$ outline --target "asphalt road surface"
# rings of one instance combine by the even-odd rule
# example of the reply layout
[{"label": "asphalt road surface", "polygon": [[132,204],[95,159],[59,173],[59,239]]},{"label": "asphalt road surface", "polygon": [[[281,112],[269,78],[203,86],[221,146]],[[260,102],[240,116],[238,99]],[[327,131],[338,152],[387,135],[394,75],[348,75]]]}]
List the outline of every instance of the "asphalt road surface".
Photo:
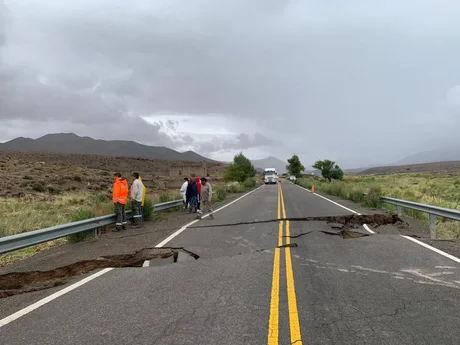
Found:
[{"label": "asphalt road surface", "polygon": [[322,232],[332,231],[329,223],[314,221],[277,221],[281,218],[345,215],[350,211],[289,183],[264,186],[217,212],[213,221],[207,217],[190,225],[162,246],[182,247],[201,256],[198,260],[180,256],[179,262],[166,264],[153,260],[141,268],[112,269],[60,296],[23,311],[11,318],[0,321],[0,341],[1,345],[38,344],[162,344],[299,344],[458,344],[460,337],[460,264],[400,236],[375,234],[365,237],[346,239]]}]

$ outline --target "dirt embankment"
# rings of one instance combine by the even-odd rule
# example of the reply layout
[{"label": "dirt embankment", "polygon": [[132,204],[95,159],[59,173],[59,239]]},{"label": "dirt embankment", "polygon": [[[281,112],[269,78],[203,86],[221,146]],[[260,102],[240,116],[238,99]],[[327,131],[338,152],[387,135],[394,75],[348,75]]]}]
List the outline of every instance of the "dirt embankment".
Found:
[{"label": "dirt embankment", "polygon": [[[15,152],[0,151],[0,197],[23,197],[29,195],[56,195],[64,192],[93,191],[105,193],[110,191],[114,172],[119,172],[128,177],[134,171],[140,172],[145,184],[149,190],[166,190],[171,184],[175,186],[175,181],[184,178],[177,176],[164,176],[170,167],[174,165],[189,166],[195,166],[198,162],[180,161],[154,160],[140,158],[120,157],[110,157],[97,155],[49,153]],[[207,162],[207,170],[210,177],[218,178],[226,167],[220,163]]]}]

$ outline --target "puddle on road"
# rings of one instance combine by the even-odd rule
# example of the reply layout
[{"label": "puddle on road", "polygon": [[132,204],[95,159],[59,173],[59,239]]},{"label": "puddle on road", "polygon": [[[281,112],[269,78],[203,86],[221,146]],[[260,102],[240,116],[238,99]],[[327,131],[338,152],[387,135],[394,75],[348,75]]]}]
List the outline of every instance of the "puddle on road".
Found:
[{"label": "puddle on road", "polygon": [[91,272],[95,270],[107,268],[132,267],[141,267],[145,261],[150,261],[151,266],[158,266],[176,262],[180,262],[192,260],[197,260],[199,256],[183,248],[146,248],[131,254],[103,256],[90,260],[80,261],[69,265],[46,271],[38,271],[16,272],[0,275],[0,298],[4,298],[15,295],[30,292],[37,291],[65,284],[71,277]]}]

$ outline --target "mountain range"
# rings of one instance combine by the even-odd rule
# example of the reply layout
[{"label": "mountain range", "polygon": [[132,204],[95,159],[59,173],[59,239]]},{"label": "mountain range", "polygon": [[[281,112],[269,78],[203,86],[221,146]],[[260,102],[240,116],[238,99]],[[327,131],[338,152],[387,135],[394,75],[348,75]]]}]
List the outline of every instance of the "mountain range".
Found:
[{"label": "mountain range", "polygon": [[[107,156],[118,156],[137,157],[151,159],[194,161],[201,161],[216,162],[193,151],[179,152],[163,146],[151,146],[145,145],[132,141],[122,141],[120,140],[110,141],[94,139],[89,137],[82,137],[72,133],[55,133],[46,135],[36,139],[19,137],[4,143],[0,143],[0,150],[9,151],[44,152],[82,154],[95,154]],[[274,167],[280,174],[285,172],[286,162],[271,156],[265,159],[251,160],[255,167],[262,170],[268,167]]]},{"label": "mountain range", "polygon": [[448,146],[414,154],[396,162],[394,165],[402,165],[419,164],[449,161],[460,161],[460,146]]},{"label": "mountain range", "polygon": [[[108,156],[123,156],[144,158],[151,159],[194,161],[201,161],[216,162],[193,151],[180,152],[163,146],[151,146],[145,145],[132,141],[126,141],[118,140],[110,141],[95,139],[88,137],[82,137],[72,133],[57,133],[46,135],[36,139],[20,137],[4,143],[0,143],[0,150],[9,151],[47,152],[62,153],[87,154],[96,154]],[[384,166],[398,166],[450,161],[460,161],[460,148],[456,146],[450,146],[436,149],[411,155],[393,163],[388,164],[374,165],[375,167]],[[272,156],[263,159],[251,160],[256,169],[261,170],[270,167],[276,169],[279,174],[285,173],[287,162]],[[354,169],[344,169],[344,173],[353,174],[373,167],[371,166]],[[310,173],[314,170],[309,166],[305,164],[306,168],[305,173]]]},{"label": "mountain range", "polygon": [[280,175],[286,172],[286,169],[287,161],[283,161],[275,157],[271,156],[268,157],[268,158],[256,160],[251,160],[252,163],[256,169],[259,169],[263,171],[266,168],[275,168],[278,174]]},{"label": "mountain range", "polygon": [[153,146],[143,145],[133,141],[124,141],[118,140],[112,141],[98,140],[88,137],[81,137],[72,133],[57,133],[55,134],[48,134],[39,138],[35,139],[20,137],[4,143],[0,143],[0,150],[9,151],[53,152],[58,153],[91,154],[95,154],[109,156],[123,156],[144,158],[151,159],[175,160],[194,161],[202,161],[215,162],[212,160],[202,156],[192,151],[179,152],[169,148],[161,146]]}]

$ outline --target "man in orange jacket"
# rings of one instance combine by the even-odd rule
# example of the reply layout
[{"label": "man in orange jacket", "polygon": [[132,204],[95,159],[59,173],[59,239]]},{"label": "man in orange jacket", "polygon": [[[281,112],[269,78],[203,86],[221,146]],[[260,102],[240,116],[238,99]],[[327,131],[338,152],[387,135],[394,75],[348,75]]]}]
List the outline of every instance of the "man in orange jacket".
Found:
[{"label": "man in orange jacket", "polygon": [[125,207],[127,203],[128,199],[128,181],[122,177],[121,173],[114,173],[113,195],[112,199],[114,204],[115,209],[116,221],[116,227],[115,231],[126,230],[126,223],[127,225]]}]

